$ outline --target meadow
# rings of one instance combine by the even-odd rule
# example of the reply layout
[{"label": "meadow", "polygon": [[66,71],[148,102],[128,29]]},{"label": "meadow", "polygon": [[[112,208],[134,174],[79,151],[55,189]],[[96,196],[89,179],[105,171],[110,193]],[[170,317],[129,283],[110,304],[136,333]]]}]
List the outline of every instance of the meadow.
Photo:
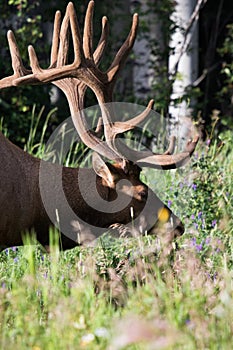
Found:
[{"label": "meadow", "polygon": [[[233,185],[232,179],[233,167],[233,147],[232,132],[226,131],[217,137],[213,133],[207,141],[200,142],[188,167],[164,173],[155,177],[154,170],[145,171],[142,176],[157,191],[161,198],[185,223],[185,234],[174,242],[168,235],[115,238],[108,233],[100,238],[94,247],[79,247],[63,252],[59,252],[56,232],[51,229],[51,251],[49,255],[25,233],[25,246],[5,249],[0,254],[0,348],[9,350],[98,349],[116,350],[120,349],[139,350],[144,349],[223,350],[232,349],[233,337]],[[33,144],[35,129],[31,128],[30,135],[25,147],[32,153],[43,153],[43,139],[40,140],[39,148]],[[162,186],[158,182],[162,178]]]}]

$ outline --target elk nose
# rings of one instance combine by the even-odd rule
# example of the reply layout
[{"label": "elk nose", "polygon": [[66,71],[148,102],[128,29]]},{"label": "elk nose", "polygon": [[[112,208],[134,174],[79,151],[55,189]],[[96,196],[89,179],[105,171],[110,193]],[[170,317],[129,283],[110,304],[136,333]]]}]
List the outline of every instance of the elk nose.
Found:
[{"label": "elk nose", "polygon": [[185,231],[184,226],[180,219],[178,219],[175,221],[174,234],[175,232],[175,237],[177,237],[181,236],[184,232]]}]

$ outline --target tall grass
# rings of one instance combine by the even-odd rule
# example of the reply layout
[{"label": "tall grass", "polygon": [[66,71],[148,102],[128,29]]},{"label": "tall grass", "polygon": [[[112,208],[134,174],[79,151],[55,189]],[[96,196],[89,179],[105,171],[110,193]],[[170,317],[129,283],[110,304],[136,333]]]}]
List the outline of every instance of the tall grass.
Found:
[{"label": "tall grass", "polygon": [[[156,176],[154,171],[144,172],[147,181],[158,191],[163,187],[160,195],[176,214],[180,215],[185,222],[186,232],[175,244],[169,236],[129,238],[116,239],[107,234],[100,239],[94,247],[80,247],[64,252],[59,252],[56,232],[51,229],[51,253],[48,254],[30,238],[26,234],[24,247],[14,247],[4,250],[0,255],[0,349],[42,349],[182,349],[186,350],[207,349],[232,349],[233,336],[233,285],[232,281],[233,249],[233,188],[232,179],[233,161],[232,140],[226,132],[221,135],[222,144],[213,139],[206,144],[199,144],[189,169],[164,174]],[[35,151],[32,132],[26,148]]]}]

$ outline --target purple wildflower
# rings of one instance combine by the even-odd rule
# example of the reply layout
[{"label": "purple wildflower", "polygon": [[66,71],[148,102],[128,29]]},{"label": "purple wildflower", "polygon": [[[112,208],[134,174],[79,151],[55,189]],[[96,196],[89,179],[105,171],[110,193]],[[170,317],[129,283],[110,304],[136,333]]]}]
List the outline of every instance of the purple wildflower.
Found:
[{"label": "purple wildflower", "polygon": [[193,220],[195,219],[195,215],[193,213],[191,216],[192,221]]},{"label": "purple wildflower", "polygon": [[191,244],[192,246],[196,246],[196,238],[194,236],[191,240]]},{"label": "purple wildflower", "polygon": [[171,199],[170,201],[169,199],[167,204],[169,208],[171,207],[172,203]]},{"label": "purple wildflower", "polygon": [[199,253],[201,251],[203,247],[202,243],[200,244],[196,244],[196,248]]},{"label": "purple wildflower", "polygon": [[214,227],[216,226],[217,222],[216,218],[214,221],[213,219],[211,226]]},{"label": "purple wildflower", "polygon": [[198,214],[198,218],[199,220],[202,216],[202,214],[201,210]]},{"label": "purple wildflower", "polygon": [[197,185],[193,183],[191,187],[195,192],[197,188]]},{"label": "purple wildflower", "polygon": [[209,138],[206,142],[206,145],[209,146],[211,142],[211,140]]}]

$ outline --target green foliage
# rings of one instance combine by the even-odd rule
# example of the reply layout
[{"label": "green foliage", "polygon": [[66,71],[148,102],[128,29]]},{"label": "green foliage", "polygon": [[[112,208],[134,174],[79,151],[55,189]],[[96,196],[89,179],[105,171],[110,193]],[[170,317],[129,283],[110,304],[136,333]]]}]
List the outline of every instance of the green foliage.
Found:
[{"label": "green foliage", "polygon": [[220,102],[222,106],[223,116],[220,121],[220,125],[233,131],[233,123],[232,119],[233,107],[232,99],[233,93],[233,63],[232,59],[233,55],[233,24],[227,26],[228,30],[227,35],[224,42],[222,47],[218,50],[223,60],[222,68],[221,72],[223,77],[223,82],[221,90],[218,93],[218,97]]},{"label": "green foliage", "polygon": [[[35,238],[25,234],[24,239],[25,246],[8,248],[0,253],[0,348],[5,349],[85,349],[145,349],[149,348],[170,349],[229,349],[232,343],[233,307],[232,273],[233,255],[233,186],[232,182],[233,160],[231,135],[228,130],[216,141],[213,136],[206,144],[200,144],[193,157],[191,165],[181,170],[160,173],[153,170],[146,172],[148,182],[172,210],[183,219],[186,229],[185,234],[175,242],[167,235],[149,236],[115,239],[109,232],[102,236],[93,247],[80,247],[61,253],[58,248],[59,234],[55,229],[50,231],[50,254],[46,254],[43,247],[36,245]],[[30,137],[26,149],[41,156],[44,148],[34,143],[38,122],[34,115],[31,124]]]},{"label": "green foliage", "polygon": [[[7,43],[5,38],[5,34],[8,29],[12,29],[14,31],[23,61],[27,68],[28,58],[27,47],[29,44],[34,45],[40,59],[42,53],[47,52],[47,49],[43,40],[43,35],[41,29],[41,15],[36,14],[38,11],[39,2],[11,0],[5,7],[3,18],[1,17],[3,30],[1,30],[0,37],[2,44],[0,66],[0,70],[4,76],[11,75],[10,55]],[[43,87],[29,86],[31,87],[19,88],[12,88],[6,89],[1,92],[0,109],[0,117],[3,118],[8,128],[8,133],[12,140],[22,145],[25,143],[26,138],[29,128],[29,121],[33,106],[36,102],[39,110],[44,105],[49,105],[49,91],[48,87]]]},{"label": "green foliage", "polygon": [[[166,249],[159,250],[156,238],[126,239],[115,240],[106,236],[93,248],[77,248],[60,254],[56,244],[52,248],[49,256],[36,246],[30,245],[20,248],[7,249],[0,254],[0,294],[1,323],[0,342],[2,349],[56,349],[72,348],[105,349],[110,345],[119,350],[125,346],[131,349],[143,349],[156,344],[157,348],[181,349],[228,348],[232,342],[233,296],[230,271],[226,266],[224,258],[220,257],[216,272],[212,276],[211,261],[204,264],[190,247],[186,246],[184,250],[174,252],[174,268],[167,263]],[[129,332],[130,327],[138,332]]]}]

